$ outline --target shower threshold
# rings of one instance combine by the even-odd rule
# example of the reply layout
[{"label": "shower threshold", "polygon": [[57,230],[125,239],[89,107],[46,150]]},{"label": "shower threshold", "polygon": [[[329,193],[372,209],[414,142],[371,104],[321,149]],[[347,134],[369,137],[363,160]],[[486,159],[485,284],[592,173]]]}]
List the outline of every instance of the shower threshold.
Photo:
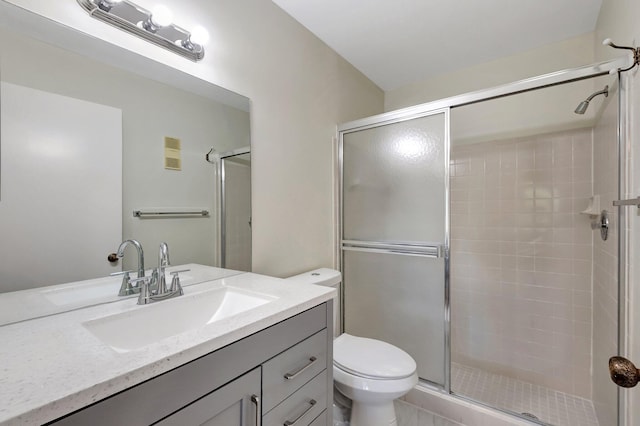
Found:
[{"label": "shower threshold", "polygon": [[487,372],[481,369],[460,364],[452,363],[451,373],[452,391],[456,394],[495,408],[517,414],[526,419],[536,421],[543,425],[564,426],[599,426],[593,405],[590,400],[502,375]]}]

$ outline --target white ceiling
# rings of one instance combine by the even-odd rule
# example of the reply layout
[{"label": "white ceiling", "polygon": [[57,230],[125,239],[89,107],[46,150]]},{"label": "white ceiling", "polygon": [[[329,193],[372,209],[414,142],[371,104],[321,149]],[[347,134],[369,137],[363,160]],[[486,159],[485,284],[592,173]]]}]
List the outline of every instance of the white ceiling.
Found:
[{"label": "white ceiling", "polygon": [[602,0],[272,0],[336,51],[384,90],[390,90],[435,75],[489,61],[593,31],[595,27]]}]

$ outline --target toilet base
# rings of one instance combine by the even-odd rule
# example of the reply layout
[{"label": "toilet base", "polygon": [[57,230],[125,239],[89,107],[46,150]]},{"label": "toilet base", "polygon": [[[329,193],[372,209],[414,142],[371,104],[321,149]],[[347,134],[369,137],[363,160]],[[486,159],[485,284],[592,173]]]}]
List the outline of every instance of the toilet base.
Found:
[{"label": "toilet base", "polygon": [[393,401],[383,403],[369,404],[361,403],[363,402],[352,401],[350,424],[350,426],[397,426],[397,422],[394,404]]}]

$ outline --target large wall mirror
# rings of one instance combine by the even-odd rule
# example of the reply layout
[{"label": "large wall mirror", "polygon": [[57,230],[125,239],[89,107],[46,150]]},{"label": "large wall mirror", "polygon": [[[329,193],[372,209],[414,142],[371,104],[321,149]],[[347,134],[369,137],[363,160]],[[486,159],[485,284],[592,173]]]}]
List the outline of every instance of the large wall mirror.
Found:
[{"label": "large wall mirror", "polygon": [[[112,263],[106,259],[126,239],[137,239],[144,248],[147,270],[155,266],[160,242],[168,242],[172,265],[193,263],[220,267],[226,257],[226,263],[249,271],[251,267],[250,196],[250,130],[249,99],[169,67],[58,24],[0,0],[0,126],[0,291],[4,294],[106,276],[121,270],[136,270],[138,263],[135,248],[127,248],[123,259]],[[235,161],[242,184],[227,185],[225,191],[245,191],[226,195],[243,203],[226,222],[235,224],[232,236],[226,228],[226,239],[235,241],[232,253],[223,254],[221,204],[221,153],[244,152],[244,161]],[[228,256],[244,256],[248,258],[230,260]]]}]

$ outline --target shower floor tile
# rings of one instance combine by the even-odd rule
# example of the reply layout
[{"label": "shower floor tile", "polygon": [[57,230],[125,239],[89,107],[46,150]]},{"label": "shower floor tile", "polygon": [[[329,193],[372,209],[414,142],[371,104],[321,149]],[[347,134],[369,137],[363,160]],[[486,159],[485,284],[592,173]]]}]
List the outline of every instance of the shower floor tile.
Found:
[{"label": "shower floor tile", "polygon": [[542,423],[558,426],[599,426],[592,402],[589,400],[501,375],[489,373],[480,369],[452,363],[451,376],[453,392],[497,408],[519,413],[529,413],[535,415]]}]

